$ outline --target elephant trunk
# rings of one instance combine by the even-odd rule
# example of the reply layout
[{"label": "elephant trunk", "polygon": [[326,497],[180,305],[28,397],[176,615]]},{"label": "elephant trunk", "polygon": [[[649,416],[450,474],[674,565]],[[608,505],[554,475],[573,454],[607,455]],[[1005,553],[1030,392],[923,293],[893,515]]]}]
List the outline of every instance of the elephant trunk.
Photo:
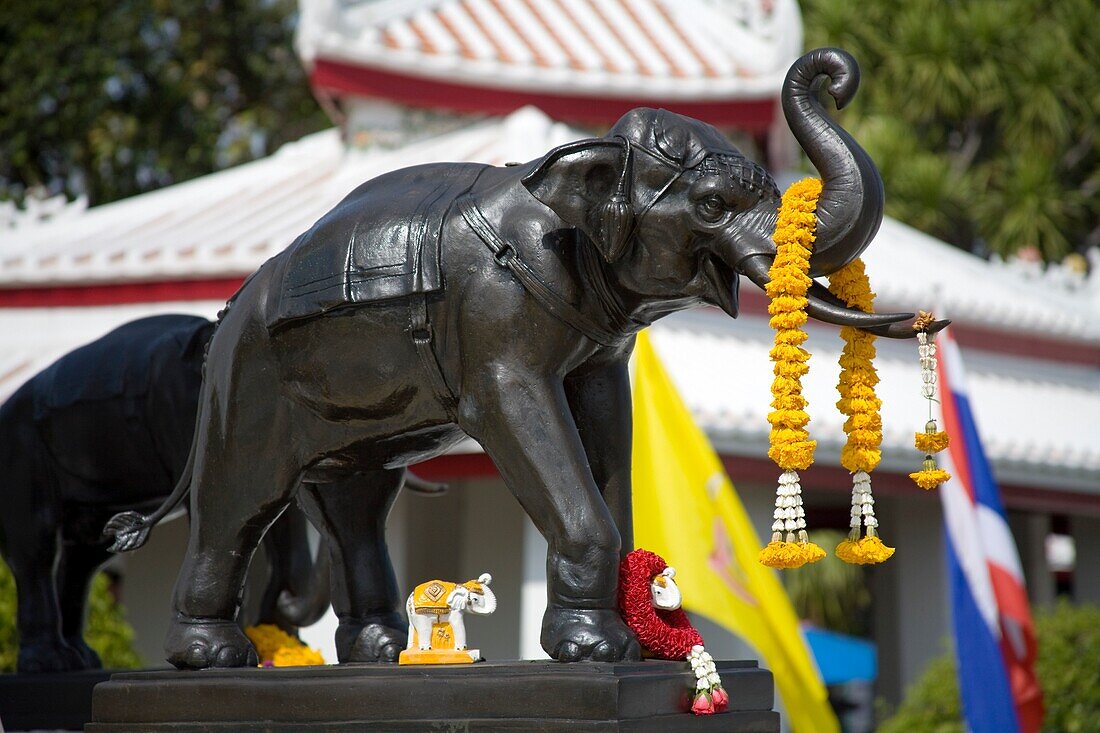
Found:
[{"label": "elephant trunk", "polygon": [[883,216],[884,194],[882,181],[877,169],[867,154],[849,134],[828,116],[818,96],[824,86],[841,110],[851,101],[859,85],[859,67],[850,54],[836,48],[821,48],[806,54],[793,64],[786,77],[782,91],[782,105],[788,125],[822,178],[824,187],[817,206],[817,233],[811,261],[811,277],[834,272],[859,256],[877,232]]},{"label": "elephant trunk", "polygon": [[[474,612],[480,615],[487,615],[491,614],[496,610],[497,604],[497,600],[495,594],[487,585],[482,585],[483,590],[484,604],[482,608],[477,608]],[[471,610],[474,610],[471,605]]]}]

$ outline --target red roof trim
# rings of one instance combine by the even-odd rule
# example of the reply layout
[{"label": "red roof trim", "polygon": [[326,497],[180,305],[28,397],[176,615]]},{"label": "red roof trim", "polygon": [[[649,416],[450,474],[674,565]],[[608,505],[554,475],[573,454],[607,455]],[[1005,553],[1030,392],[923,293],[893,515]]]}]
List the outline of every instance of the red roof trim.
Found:
[{"label": "red roof trim", "polygon": [[768,130],[776,115],[776,100],[684,101],[639,97],[625,98],[527,91],[480,86],[398,73],[319,58],[315,63],[311,78],[315,87],[332,92],[341,92],[386,99],[411,106],[443,108],[461,112],[507,114],[525,105],[534,105],[554,119],[601,124],[613,123],[626,112],[636,107],[660,107],[718,125],[735,126],[748,132],[762,133]]},{"label": "red roof trim", "polygon": [[219,279],[121,283],[85,286],[37,286],[9,289],[0,289],[0,308],[75,307],[155,302],[226,300],[239,288],[243,281],[243,276]]},{"label": "red roof trim", "polygon": [[[1062,512],[1069,514],[1100,515],[1100,497],[1094,494],[1055,490],[1031,486],[1000,484],[1006,507],[1027,511]],[[484,453],[471,454],[448,454],[414,466],[413,470],[421,477],[434,481],[487,478],[499,478],[499,474],[490,458]],[[767,459],[722,455],[721,460],[734,485],[752,483],[770,485],[778,475],[778,469]],[[875,491],[881,496],[900,496],[922,500],[938,500],[937,492],[920,490],[907,475],[879,470],[874,473]],[[851,476],[845,469],[817,464],[803,474],[803,483],[808,489],[848,493],[851,489]]]}]

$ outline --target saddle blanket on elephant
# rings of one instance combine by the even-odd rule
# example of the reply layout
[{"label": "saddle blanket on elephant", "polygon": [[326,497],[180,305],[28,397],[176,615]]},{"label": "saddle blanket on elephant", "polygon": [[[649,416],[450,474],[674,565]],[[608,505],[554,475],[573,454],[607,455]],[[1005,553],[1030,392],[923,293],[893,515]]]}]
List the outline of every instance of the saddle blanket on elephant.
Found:
[{"label": "saddle blanket on elephant", "polygon": [[461,587],[476,593],[484,593],[482,585],[475,580],[460,583],[438,580],[432,580],[416,586],[412,594],[412,603],[414,610],[418,613],[430,613],[441,614],[449,612],[451,609],[448,604],[449,597],[455,590]]},{"label": "saddle blanket on elephant", "polygon": [[441,290],[440,239],[444,218],[455,200],[470,189],[487,164],[457,163],[446,166],[417,166],[388,173],[364,183],[292,243],[282,254],[282,281],[277,305],[269,310],[268,329],[274,329],[287,322],[316,316],[346,305],[375,302]]}]

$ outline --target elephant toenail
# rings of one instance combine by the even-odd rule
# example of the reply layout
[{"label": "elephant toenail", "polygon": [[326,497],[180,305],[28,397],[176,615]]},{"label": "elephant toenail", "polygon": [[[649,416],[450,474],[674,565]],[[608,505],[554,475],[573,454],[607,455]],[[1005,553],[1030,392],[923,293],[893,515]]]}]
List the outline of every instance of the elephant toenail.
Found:
[{"label": "elephant toenail", "polygon": [[198,643],[195,643],[189,646],[185,659],[188,666],[195,668],[202,668],[207,666],[207,663],[204,646]]},{"label": "elephant toenail", "polygon": [[615,661],[617,657],[616,653],[610,643],[605,641],[600,643],[592,650],[591,657],[592,661]]},{"label": "elephant toenail", "polygon": [[216,659],[215,666],[222,667],[226,667],[239,666],[238,660],[239,656],[238,652],[234,647],[226,646],[221,649],[218,654]]},{"label": "elephant toenail", "polygon": [[398,660],[399,655],[403,648],[401,645],[391,643],[384,646],[381,651],[380,656],[380,661],[389,662],[394,662]]},{"label": "elephant toenail", "polygon": [[578,661],[581,656],[581,651],[579,646],[575,643],[567,641],[560,645],[557,656],[560,661]]}]

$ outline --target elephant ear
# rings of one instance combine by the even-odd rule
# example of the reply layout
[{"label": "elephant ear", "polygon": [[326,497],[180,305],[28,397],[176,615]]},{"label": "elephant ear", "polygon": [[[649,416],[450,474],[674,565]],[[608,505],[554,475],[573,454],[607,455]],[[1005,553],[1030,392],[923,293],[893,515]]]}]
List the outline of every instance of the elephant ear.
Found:
[{"label": "elephant ear", "polygon": [[631,153],[629,144],[622,138],[609,139],[589,139],[563,145],[550,151],[521,182],[535,198],[552,210],[569,225],[580,229],[596,246],[606,261],[614,262],[624,254],[634,225],[634,214],[630,197]]},{"label": "elephant ear", "polygon": [[469,594],[469,590],[461,586],[459,586],[452,591],[445,599],[446,604],[453,610],[464,610],[468,604]]}]

